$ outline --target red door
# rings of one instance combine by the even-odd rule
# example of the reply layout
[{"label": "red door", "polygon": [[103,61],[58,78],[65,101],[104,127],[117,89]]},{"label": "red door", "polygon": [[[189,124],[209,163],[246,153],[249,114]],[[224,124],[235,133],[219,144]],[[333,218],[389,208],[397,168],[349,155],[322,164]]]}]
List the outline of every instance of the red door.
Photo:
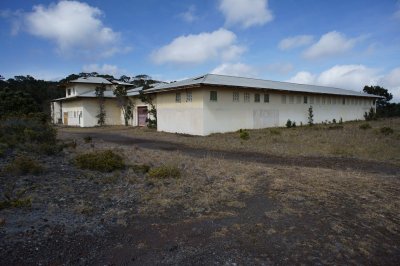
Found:
[{"label": "red door", "polygon": [[147,107],[137,107],[138,119],[138,126],[146,126],[147,115],[148,115]]}]

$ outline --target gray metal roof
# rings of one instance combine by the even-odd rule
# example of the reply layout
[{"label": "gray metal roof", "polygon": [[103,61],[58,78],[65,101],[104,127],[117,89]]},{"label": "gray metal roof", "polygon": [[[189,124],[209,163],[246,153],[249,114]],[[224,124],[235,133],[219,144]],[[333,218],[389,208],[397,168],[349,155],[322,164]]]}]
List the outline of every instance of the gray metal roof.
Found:
[{"label": "gray metal roof", "polygon": [[138,87],[133,89],[127,90],[127,96],[136,96],[140,94],[140,91],[144,88],[142,87]]},{"label": "gray metal roof", "polygon": [[[96,96],[95,91],[90,91],[81,94],[69,97],[65,97],[52,100],[53,101],[70,100],[76,99],[79,98],[95,98]],[[116,97],[113,92],[114,91],[104,91],[104,97],[107,98],[114,98]]]},{"label": "gray metal roof", "polygon": [[128,86],[134,86],[134,84],[124,82],[117,80],[112,80],[113,85],[114,84]]},{"label": "gray metal roof", "polygon": [[112,83],[106,79],[101,77],[80,77],[80,78],[70,81],[70,83],[82,83],[99,84],[104,84],[111,85]]},{"label": "gray metal roof", "polygon": [[165,84],[159,84],[148,90],[146,92],[150,93],[180,89],[187,86],[204,85],[227,86],[261,89],[275,90],[284,91],[301,92],[323,94],[343,95],[348,96],[370,97],[374,97],[378,98],[379,96],[369,94],[355,91],[331,87],[301,84],[291,83],[250,78],[212,74],[207,74],[201,76],[171,83]]}]

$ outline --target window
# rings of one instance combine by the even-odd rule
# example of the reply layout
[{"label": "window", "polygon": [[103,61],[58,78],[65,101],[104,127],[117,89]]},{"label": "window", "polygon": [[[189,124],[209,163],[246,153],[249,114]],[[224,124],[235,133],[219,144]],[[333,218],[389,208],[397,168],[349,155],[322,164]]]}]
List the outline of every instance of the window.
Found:
[{"label": "window", "polygon": [[210,101],[217,101],[217,91],[210,91]]},{"label": "window", "polygon": [[294,97],[295,96],[291,95],[289,97],[289,103],[292,104],[294,103]]},{"label": "window", "polygon": [[67,91],[67,95],[70,96],[71,94],[71,89],[68,89]]},{"label": "window", "polygon": [[310,104],[314,104],[314,96],[310,96]]},{"label": "window", "polygon": [[319,106],[320,102],[320,97],[318,96],[316,96],[316,104],[318,104]]},{"label": "window", "polygon": [[190,91],[186,92],[186,102],[192,102],[192,93],[193,92]]},{"label": "window", "polygon": [[346,102],[344,97],[343,99],[342,97],[342,104],[345,105],[345,101]]},{"label": "window", "polygon": [[244,92],[244,102],[250,102],[250,94],[246,92],[245,94]]},{"label": "window", "polygon": [[176,94],[176,102],[179,103],[181,102],[181,93],[179,92],[177,93]]},{"label": "window", "polygon": [[233,92],[233,102],[239,102],[239,92]]},{"label": "window", "polygon": [[297,104],[301,104],[301,96],[297,96],[296,104],[297,102]]},{"label": "window", "polygon": [[269,94],[264,94],[264,103],[269,103]]},{"label": "window", "polygon": [[308,97],[306,96],[304,96],[304,104],[307,104],[308,102]]},{"label": "window", "polygon": [[281,97],[281,101],[284,105],[286,102],[286,95],[282,95]]},{"label": "window", "polygon": [[260,94],[255,94],[254,97],[254,102],[255,102],[259,103],[260,101]]}]

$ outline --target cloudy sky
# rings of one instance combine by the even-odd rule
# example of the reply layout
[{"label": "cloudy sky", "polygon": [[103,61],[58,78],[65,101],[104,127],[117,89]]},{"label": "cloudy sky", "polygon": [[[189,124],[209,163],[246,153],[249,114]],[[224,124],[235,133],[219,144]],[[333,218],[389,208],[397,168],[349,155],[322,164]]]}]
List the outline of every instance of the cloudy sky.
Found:
[{"label": "cloudy sky", "polygon": [[216,73],[339,87],[360,91],[364,85],[382,85],[394,94],[396,101],[400,101],[400,0],[346,0],[326,1],[304,0],[184,0],[108,1],[102,0],[74,1],[0,0],[0,53],[1,59],[0,74],[7,78],[17,75],[31,75],[37,78],[56,80],[72,73],[96,71],[116,75],[128,75],[147,74],[162,80],[176,80],[207,73]]}]

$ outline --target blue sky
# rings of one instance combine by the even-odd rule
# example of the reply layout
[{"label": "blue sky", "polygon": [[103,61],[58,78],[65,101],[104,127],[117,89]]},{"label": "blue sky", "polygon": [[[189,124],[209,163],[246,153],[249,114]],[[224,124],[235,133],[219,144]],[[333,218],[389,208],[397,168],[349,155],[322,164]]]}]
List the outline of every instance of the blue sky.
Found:
[{"label": "blue sky", "polygon": [[400,101],[400,2],[393,0],[318,1],[314,0],[157,0],[135,1],[49,1],[1,0],[0,5],[0,53],[1,59],[0,74],[7,78],[17,75],[31,75],[37,78],[56,80],[71,74],[86,71],[112,74],[116,76],[146,74],[162,80],[176,80],[207,73],[215,73],[340,87],[360,91],[364,85],[383,85],[394,94],[396,101]]}]

